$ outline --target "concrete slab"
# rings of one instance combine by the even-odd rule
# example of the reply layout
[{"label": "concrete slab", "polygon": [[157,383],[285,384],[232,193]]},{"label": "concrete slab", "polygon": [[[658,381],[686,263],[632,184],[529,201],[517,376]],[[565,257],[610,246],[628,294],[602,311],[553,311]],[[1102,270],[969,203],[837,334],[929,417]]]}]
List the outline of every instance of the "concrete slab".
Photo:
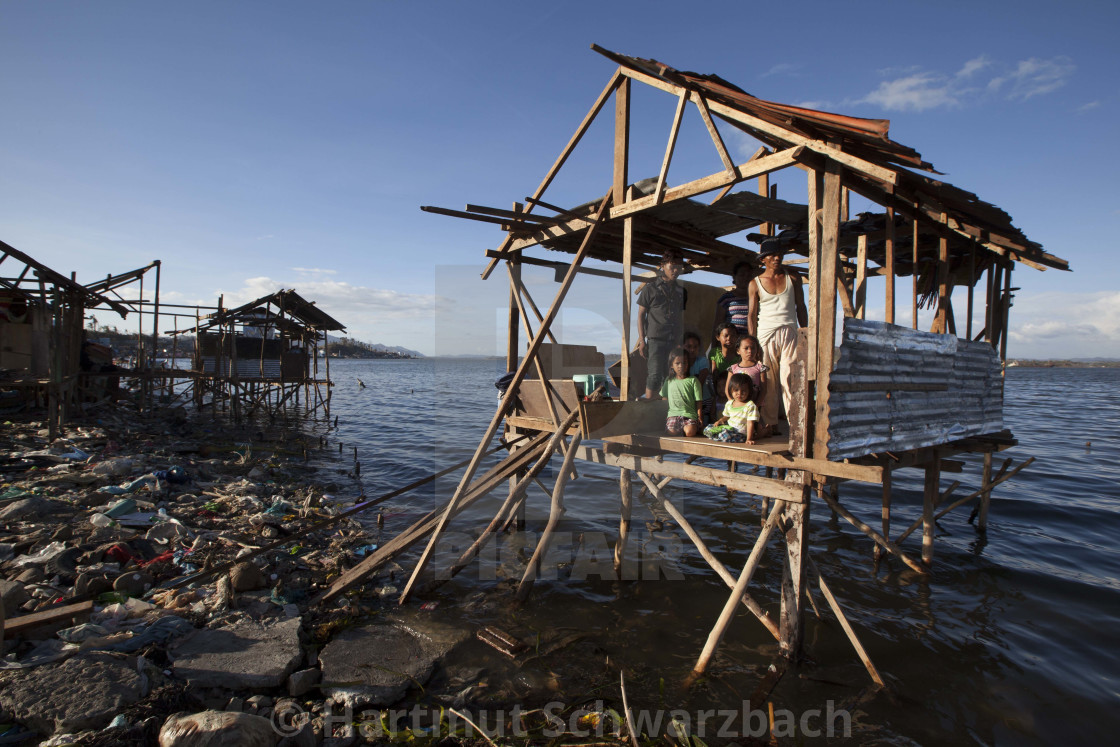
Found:
[{"label": "concrete slab", "polygon": [[242,620],[232,625],[200,630],[184,638],[171,651],[175,676],[199,686],[221,687],[227,689],[250,689],[280,687],[303,659],[303,654],[299,640],[300,618],[265,620]]}]

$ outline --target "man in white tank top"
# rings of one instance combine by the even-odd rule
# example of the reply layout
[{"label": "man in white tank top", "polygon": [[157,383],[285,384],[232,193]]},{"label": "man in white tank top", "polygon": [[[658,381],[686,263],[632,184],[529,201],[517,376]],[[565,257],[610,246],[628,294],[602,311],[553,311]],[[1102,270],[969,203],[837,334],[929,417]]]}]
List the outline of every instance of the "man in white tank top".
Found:
[{"label": "man in white tank top", "polygon": [[782,264],[783,252],[777,240],[771,239],[763,242],[760,251],[760,259],[764,267],[763,271],[749,286],[749,298],[750,306],[748,328],[758,339],[763,351],[763,362],[771,371],[761,404],[761,418],[766,425],[776,427],[779,420],[778,405],[778,387],[769,384],[776,381],[780,385],[785,411],[789,412],[792,393],[790,376],[792,365],[797,357],[797,329],[807,325],[807,312],[800,280],[794,275],[786,271]]}]

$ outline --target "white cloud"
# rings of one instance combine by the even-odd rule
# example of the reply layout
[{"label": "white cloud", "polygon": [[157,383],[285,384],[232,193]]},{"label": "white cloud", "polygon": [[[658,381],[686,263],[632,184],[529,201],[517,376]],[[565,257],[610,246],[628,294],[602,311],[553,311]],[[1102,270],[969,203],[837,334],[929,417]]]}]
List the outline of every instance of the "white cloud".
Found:
[{"label": "white cloud", "polygon": [[1012,357],[1029,358],[1120,357],[1120,291],[1102,291],[1093,293],[1077,293],[1053,292],[1016,298],[1012,309],[1009,353]]},{"label": "white cloud", "polygon": [[800,64],[786,63],[780,63],[773,66],[765,72],[759,75],[759,78],[764,78],[776,75],[793,76],[797,75],[804,66]]},{"label": "white cloud", "polygon": [[1007,88],[1006,99],[1024,101],[1034,96],[1049,93],[1063,86],[1077,68],[1069,57],[1060,56],[1048,60],[1033,58],[1019,62],[1014,71],[1004,76],[995,78],[989,84],[990,91]]},{"label": "white cloud", "polygon": [[308,274],[321,274],[332,275],[337,274],[338,270],[315,268],[292,267],[291,270],[297,272]]},{"label": "white cloud", "polygon": [[1076,110],[1078,113],[1082,113],[1087,112],[1100,107],[1102,101],[1096,100],[1087,103],[1081,106]]},{"label": "white cloud", "polygon": [[961,102],[953,90],[952,81],[940,75],[928,72],[915,74],[889,81],[882,82],[877,89],[853,103],[866,103],[878,105],[885,109],[902,111],[909,110],[919,111],[939,107],[952,107],[959,106]]},{"label": "white cloud", "polygon": [[[871,104],[890,111],[921,111],[937,108],[951,108],[982,102],[985,96],[1015,101],[1025,101],[1033,97],[1053,92],[1063,86],[1077,69],[1070,58],[1061,56],[1050,59],[1031,58],[1010,66],[997,62],[982,55],[966,61],[955,73],[917,69],[879,71],[886,76],[895,76],[881,82],[875,90],[849,103],[856,104]],[[993,76],[984,83],[982,72],[988,72]]]}]

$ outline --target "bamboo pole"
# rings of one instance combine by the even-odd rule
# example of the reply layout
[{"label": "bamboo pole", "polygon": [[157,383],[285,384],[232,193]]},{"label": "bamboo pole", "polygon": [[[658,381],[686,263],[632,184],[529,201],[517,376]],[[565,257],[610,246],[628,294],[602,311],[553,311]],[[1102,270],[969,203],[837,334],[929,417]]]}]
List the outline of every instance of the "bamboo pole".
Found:
[{"label": "bamboo pole", "polygon": [[[703,558],[724,582],[729,589],[735,589],[736,580],[723,564],[715,556],[706,545],[700,536],[684,516],[665,496],[661,489],[643,472],[637,471],[638,476],[645,484],[652,495],[678,524],[693,543]],[[741,597],[742,602],[763,624],[776,640],[780,640],[780,634],[776,624],[746,590]]]},{"label": "bamboo pole", "polygon": [[540,457],[526,473],[519,477],[511,478],[511,487],[509,495],[492,520],[475,541],[450,568],[445,579],[434,585],[427,587],[429,591],[460,572],[470,562],[474,559],[485,545],[490,536],[502,525],[520,497],[524,495],[529,485],[550,461],[568,429],[578,417],[578,410],[570,414],[557,430],[553,433]]},{"label": "bamboo pole", "polygon": [[[912,328],[918,330],[918,304],[919,290],[918,286],[919,274],[919,223],[917,219],[914,219],[912,225],[912,287],[913,291],[912,300]],[[915,205],[916,211],[919,206]]]},{"label": "bamboo pole", "polygon": [[586,255],[597,228],[606,219],[611,197],[609,191],[601,202],[595,218],[585,235],[580,247],[543,322],[528,349],[480,442],[473,458],[450,501],[401,596],[400,603],[407,601],[413,586],[430,558],[435,546],[459,500],[477,469],[483,450],[495,433],[526,374],[530,360],[536,357],[544,338],[544,331],[548,330],[570,288],[578,269]]},{"label": "bamboo pole", "polygon": [[836,617],[849,640],[874,682],[881,687],[885,686],[884,682],[859,639],[835,597],[831,591],[812,558],[807,555],[811,567],[822,593]]},{"label": "bamboo pole", "polygon": [[690,681],[704,674],[711,660],[738,607],[739,601],[743,596],[760,562],[766,543],[777,524],[783,507],[787,504],[783,501],[776,501],[770,515],[761,530],[750,555],[743,568],[732,592],[728,598],[714,627],[710,632],[704,647],[690,675]]},{"label": "bamboo pole", "polygon": [[529,594],[532,584],[538,573],[538,568],[547,550],[556,527],[565,512],[563,497],[564,491],[581,437],[579,432],[572,437],[560,471],[557,475],[552,495],[552,505],[548,522],[531,558],[528,563],[517,591],[516,596],[519,601],[524,601]]},{"label": "bamboo pole", "polygon": [[[892,474],[890,465],[885,465],[883,473],[883,480],[881,496],[882,504],[882,537],[890,537],[892,486]],[[877,542],[874,546],[874,561],[879,562],[881,555],[881,547]]]}]

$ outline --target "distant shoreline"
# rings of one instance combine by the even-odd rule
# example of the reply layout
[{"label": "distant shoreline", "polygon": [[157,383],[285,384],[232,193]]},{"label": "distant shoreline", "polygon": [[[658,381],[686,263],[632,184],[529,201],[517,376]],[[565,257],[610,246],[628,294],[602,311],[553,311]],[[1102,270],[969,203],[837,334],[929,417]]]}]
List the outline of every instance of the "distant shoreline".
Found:
[{"label": "distant shoreline", "polygon": [[1114,360],[1090,361],[1052,360],[1022,360],[1014,359],[1007,362],[1008,367],[1037,368],[1120,368],[1120,361]]}]

